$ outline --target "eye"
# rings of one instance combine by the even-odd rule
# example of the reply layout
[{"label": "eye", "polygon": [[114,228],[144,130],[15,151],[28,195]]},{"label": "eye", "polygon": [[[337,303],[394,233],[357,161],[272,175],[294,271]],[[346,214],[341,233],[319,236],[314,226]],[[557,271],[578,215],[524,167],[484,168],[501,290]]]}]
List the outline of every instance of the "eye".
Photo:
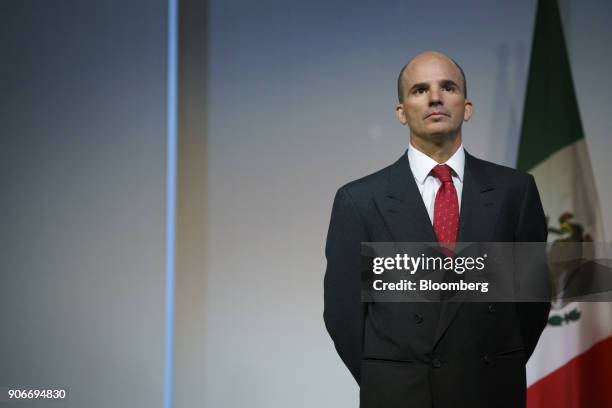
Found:
[{"label": "eye", "polygon": [[425,88],[416,88],[413,93],[417,95],[423,94],[426,90]]},{"label": "eye", "polygon": [[444,85],[443,87],[442,85],[442,90],[449,92],[453,92],[455,89],[456,88],[452,85]]}]

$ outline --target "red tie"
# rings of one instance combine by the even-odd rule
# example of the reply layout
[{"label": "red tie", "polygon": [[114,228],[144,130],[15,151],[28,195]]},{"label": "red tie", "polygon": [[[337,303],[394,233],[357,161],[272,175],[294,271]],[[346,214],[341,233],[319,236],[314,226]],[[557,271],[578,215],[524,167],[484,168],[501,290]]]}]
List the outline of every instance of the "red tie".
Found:
[{"label": "red tie", "polygon": [[457,192],[453,183],[451,172],[451,168],[445,164],[438,164],[431,171],[442,183],[437,192],[435,198],[433,227],[439,242],[450,249],[453,249],[457,237],[459,214],[459,210]]}]

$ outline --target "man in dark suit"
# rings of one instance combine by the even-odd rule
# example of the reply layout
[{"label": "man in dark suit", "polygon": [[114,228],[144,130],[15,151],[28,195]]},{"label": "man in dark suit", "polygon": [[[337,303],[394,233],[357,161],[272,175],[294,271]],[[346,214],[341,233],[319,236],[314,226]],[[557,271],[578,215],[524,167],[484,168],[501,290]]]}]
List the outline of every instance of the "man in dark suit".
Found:
[{"label": "man in dark suit", "polygon": [[525,366],[546,323],[549,310],[549,303],[366,303],[361,301],[360,258],[360,242],[545,242],[547,235],[546,222],[533,176],[475,158],[463,150],[461,125],[472,116],[473,106],[467,95],[465,76],[462,69],[446,55],[428,51],[417,56],[402,69],[398,81],[399,104],[395,108],[399,121],[410,128],[410,147],[395,163],[375,173],[341,187],[335,197],[326,245],[327,266],[324,285],[324,321],[339,354],[360,387],[360,401],[363,408],[496,407],[524,407],[526,389]]}]

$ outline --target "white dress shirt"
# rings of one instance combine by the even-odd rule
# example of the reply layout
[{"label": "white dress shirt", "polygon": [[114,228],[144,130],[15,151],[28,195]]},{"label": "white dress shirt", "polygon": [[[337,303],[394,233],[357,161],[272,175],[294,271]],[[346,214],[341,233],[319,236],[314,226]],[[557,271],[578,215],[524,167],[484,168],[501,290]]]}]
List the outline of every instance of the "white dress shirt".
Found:
[{"label": "white dress shirt", "polygon": [[[430,172],[439,163],[417,149],[410,143],[407,152],[409,162],[411,170],[433,226],[434,207],[436,194],[441,184],[440,180]],[[454,185],[458,195],[459,211],[461,208],[461,199],[463,183],[465,159],[465,153],[462,143],[455,153],[443,164],[447,164],[452,170],[452,177]]]}]

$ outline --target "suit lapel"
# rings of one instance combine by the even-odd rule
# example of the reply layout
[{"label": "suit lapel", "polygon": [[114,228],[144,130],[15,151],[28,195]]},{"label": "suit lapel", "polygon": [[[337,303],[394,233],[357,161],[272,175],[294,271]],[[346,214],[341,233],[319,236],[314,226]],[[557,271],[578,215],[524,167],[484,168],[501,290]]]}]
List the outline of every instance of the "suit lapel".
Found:
[{"label": "suit lapel", "polygon": [[[493,184],[480,167],[476,159],[465,151],[466,158],[463,185],[459,225],[458,242],[485,242],[491,240],[493,231],[499,210],[500,201]],[[462,304],[461,302],[443,302],[435,337],[434,346],[439,342],[448,327],[456,315]]]},{"label": "suit lapel", "polygon": [[379,195],[374,198],[375,203],[391,234],[393,241],[398,242],[437,242],[436,237],[425,206],[422,200],[408,161],[407,154],[404,154],[390,169],[389,183],[384,193]]}]

